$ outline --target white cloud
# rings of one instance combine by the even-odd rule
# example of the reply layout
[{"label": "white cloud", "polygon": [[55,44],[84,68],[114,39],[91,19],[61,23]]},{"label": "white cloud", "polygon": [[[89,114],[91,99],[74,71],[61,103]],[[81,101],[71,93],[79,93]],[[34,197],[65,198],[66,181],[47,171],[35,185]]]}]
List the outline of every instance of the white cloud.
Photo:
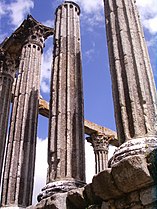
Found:
[{"label": "white cloud", "polygon": [[108,158],[109,160],[113,155],[115,151],[116,147],[111,145],[109,145],[109,149]]},{"label": "white cloud", "polygon": [[156,32],[157,34],[157,1],[155,0],[137,0],[137,4],[140,14],[142,21],[142,23],[145,29],[146,28],[153,36]]},{"label": "white cloud", "polygon": [[[42,79],[40,85],[41,91],[44,93],[49,93],[50,91],[50,79],[45,79],[47,80]],[[49,71],[48,72],[49,74]]]},{"label": "white cloud", "polygon": [[147,46],[150,47],[155,47],[156,49],[157,37],[157,36],[153,36],[152,38],[151,36],[151,39],[147,41]]},{"label": "white cloud", "polygon": [[144,27],[149,30],[150,33],[152,34],[156,34],[157,32],[157,15],[155,16],[154,17],[149,19],[145,19],[143,22]]},{"label": "white cloud", "polygon": [[[2,0],[1,0],[0,5],[0,26],[3,17],[9,19],[8,23],[16,28],[19,26],[24,19],[26,14],[30,13],[30,11],[34,6],[34,0],[24,0],[26,1],[20,0],[12,0],[11,3],[6,3],[6,1]],[[2,42],[7,35],[8,37],[8,34],[2,32],[1,28],[0,30],[0,42]]]},{"label": "white cloud", "polygon": [[[47,158],[47,149],[48,141],[47,137],[46,139],[37,138],[36,156],[35,175],[34,183],[33,200],[33,204],[36,204],[37,202],[37,196],[41,191],[41,189],[46,185],[47,167],[48,169]],[[85,144],[86,162],[86,182],[88,183],[92,182],[92,179],[95,174],[95,158],[93,148],[90,143],[87,142],[87,140],[85,140]],[[110,145],[109,152],[109,159],[112,156],[115,149],[115,147],[111,146]]]},{"label": "white cloud", "polygon": [[2,19],[2,16],[7,15],[10,19],[10,24],[13,24],[11,25],[15,26],[15,28],[19,26],[19,24],[24,20],[26,13],[27,15],[34,6],[34,0],[24,0],[26,1],[20,0],[16,0],[9,3],[5,3],[5,1],[0,2],[0,15]]},{"label": "white cloud", "polygon": [[[102,10],[103,6],[103,0],[98,0],[100,1],[96,0],[73,0],[73,2],[77,3],[81,9],[81,13],[83,12],[91,14],[89,13],[92,13]],[[64,3],[63,2],[63,0],[57,0],[58,4]]]},{"label": "white cloud", "polygon": [[94,53],[94,49],[92,48],[90,49],[85,52],[85,56],[86,56],[88,60],[92,59]]},{"label": "white cloud", "polygon": [[37,143],[36,154],[36,158],[35,173],[34,186],[33,199],[33,203],[34,205],[37,201],[37,196],[40,192],[42,188],[46,185],[47,168],[48,167],[47,162],[47,145],[48,141],[47,138],[43,140],[44,139],[37,138]]},{"label": "white cloud", "polygon": [[53,28],[54,26],[54,20],[47,20],[44,22],[41,23],[46,26],[51,27]]},{"label": "white cloud", "polygon": [[85,13],[81,14],[82,24],[84,24],[87,30],[92,32],[96,32],[94,31],[95,29],[94,27],[96,26],[97,28],[104,27],[105,20],[103,11],[99,11],[97,12],[89,13]]},{"label": "white cloud", "polygon": [[41,80],[40,87],[42,92],[45,93],[49,93],[50,83],[51,72],[52,58],[53,54],[52,56],[52,45],[49,46],[49,47],[43,55],[42,65],[41,76]]},{"label": "white cloud", "polygon": [[4,2],[2,2],[4,1],[0,2],[0,18],[1,20],[1,16],[2,16],[6,14],[6,10],[7,8]]},{"label": "white cloud", "polygon": [[155,0],[136,0],[136,3],[140,10],[141,15],[145,17],[151,17],[151,16],[156,14],[157,13],[157,9],[156,4],[157,6],[157,1]]},{"label": "white cloud", "polygon": [[95,158],[93,148],[89,142],[88,143],[86,139],[85,144],[85,154],[86,152],[85,158],[86,162],[85,160],[86,164],[86,181],[87,183],[91,183],[92,181],[92,179],[95,173]]},{"label": "white cloud", "polygon": [[[89,142],[88,143],[86,139],[85,144],[85,152],[86,156],[85,154],[86,162],[86,181],[87,183],[91,183],[92,181],[92,179],[95,174],[95,158],[93,148]],[[114,152],[116,148],[115,146],[109,145],[109,149],[108,158],[110,159],[113,155]]]},{"label": "white cloud", "polygon": [[149,34],[146,38],[148,48],[151,60],[151,63],[155,78],[157,76],[156,71],[156,62],[155,55],[157,52],[156,48],[157,36],[157,0],[135,0],[138,2],[136,2],[138,7],[142,23],[142,24],[144,28]]},{"label": "white cloud", "polygon": [[[86,27],[88,26],[87,30],[93,31],[93,27],[96,26],[102,27],[102,24],[99,24],[103,22],[104,24],[104,13],[103,0],[98,1],[96,0],[74,0],[79,6],[81,10],[81,15],[82,23],[86,25]],[[62,1],[60,0],[58,0],[58,3],[62,3]]]},{"label": "white cloud", "polygon": [[[100,1],[94,0],[75,0],[75,1],[80,7],[82,11],[82,13],[81,11],[82,17],[86,24],[90,25],[90,29],[91,28],[96,25],[97,26],[104,21],[104,16],[103,7],[104,9],[103,1],[101,0]],[[153,34],[157,33],[157,0],[135,0],[137,1],[136,3],[138,7],[141,17],[143,26],[152,34]]]},{"label": "white cloud", "polygon": [[92,61],[90,60],[93,58],[95,51],[95,44],[93,41],[92,45],[93,46],[89,49],[85,51],[84,55],[86,59],[86,62]]},{"label": "white cloud", "polygon": [[3,0],[0,2],[0,43],[7,37],[7,33],[4,33],[2,30],[2,26],[1,28],[2,22],[1,23],[2,19],[2,18],[5,14],[6,16],[7,8],[7,7]]},{"label": "white cloud", "polygon": [[84,12],[89,13],[100,12],[98,11],[102,10],[103,6],[103,1],[99,0],[101,1],[93,0],[77,0],[74,2],[78,3],[83,10]]},{"label": "white cloud", "polygon": [[[37,201],[37,196],[40,192],[42,188],[46,185],[46,180],[48,164],[47,163],[47,145],[48,141],[47,137],[46,139],[37,138],[36,156],[35,175],[34,184],[33,199],[33,203],[34,205]],[[92,181],[93,176],[95,173],[95,159],[93,149],[91,145],[86,140],[85,142],[86,160],[86,182],[89,183]]]},{"label": "white cloud", "polygon": [[19,25],[24,19],[25,15],[29,13],[30,11],[34,6],[34,1],[32,0],[24,0],[26,1],[21,0],[17,0],[7,5],[7,10],[9,13],[10,18],[11,20],[11,24],[15,26],[15,27],[19,26]]}]

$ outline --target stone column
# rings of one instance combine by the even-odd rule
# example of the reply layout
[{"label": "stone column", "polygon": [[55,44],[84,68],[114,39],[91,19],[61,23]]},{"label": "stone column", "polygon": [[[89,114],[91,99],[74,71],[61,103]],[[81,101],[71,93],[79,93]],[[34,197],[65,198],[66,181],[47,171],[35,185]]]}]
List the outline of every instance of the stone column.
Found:
[{"label": "stone column", "polygon": [[1,48],[0,49],[0,180],[1,178],[3,163],[4,155],[6,142],[7,132],[8,121],[10,104],[11,102],[11,91],[15,73],[15,63],[13,58],[11,58],[11,56]]},{"label": "stone column", "polygon": [[87,141],[90,142],[93,147],[94,152],[95,156],[95,172],[96,174],[108,168],[108,159],[109,143],[109,139],[111,138],[103,134],[93,134],[89,137],[87,137]]},{"label": "stone column", "polygon": [[112,81],[115,114],[118,136],[121,144],[125,142],[116,152],[114,161],[124,158],[124,156],[148,152],[156,147],[157,141],[156,135],[157,131],[157,97],[154,79],[143,34],[139,19],[139,15],[134,0],[104,0],[105,6],[106,27],[107,33],[107,39],[109,52],[110,66]]},{"label": "stone column", "polygon": [[10,124],[9,134],[9,138],[7,146],[6,156],[3,179],[1,203],[2,207],[20,207],[24,208],[32,204],[32,197],[34,178],[35,157],[36,147],[37,130],[38,110],[39,101],[40,79],[41,59],[45,36],[47,37],[50,32],[45,30],[46,27],[37,23],[30,17],[27,21],[29,34],[22,48],[21,57],[20,63],[14,90],[14,97],[12,110]]},{"label": "stone column", "polygon": [[80,24],[79,20],[80,10],[77,4],[70,1],[67,1],[57,8],[56,15],[54,45],[54,53],[52,75],[50,109],[49,131],[48,146],[48,171],[47,184],[37,199],[40,200],[46,197],[50,196],[58,191],[60,192],[64,192],[77,187],[84,185],[85,179],[85,168],[84,133],[84,127],[83,120],[84,122],[83,103],[82,80],[81,58],[80,37]]}]

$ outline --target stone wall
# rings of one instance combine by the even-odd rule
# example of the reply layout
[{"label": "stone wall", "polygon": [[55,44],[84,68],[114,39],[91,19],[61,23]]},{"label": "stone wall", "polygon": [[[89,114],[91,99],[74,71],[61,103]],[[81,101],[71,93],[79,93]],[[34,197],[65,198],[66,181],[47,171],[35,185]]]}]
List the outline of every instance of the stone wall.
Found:
[{"label": "stone wall", "polygon": [[108,202],[103,202],[102,205],[101,209],[137,209],[143,209],[141,208],[148,209],[156,209],[157,207],[157,185],[156,185],[138,191],[132,192],[128,194],[123,196],[123,197],[116,200],[111,200]]},{"label": "stone wall", "polygon": [[83,188],[72,190],[67,193],[66,198],[72,207],[68,205],[66,207],[72,209],[89,209],[93,208],[102,209],[153,209],[157,208],[157,186],[156,182],[157,170],[157,163],[156,158],[157,154],[156,149],[147,155],[138,155],[133,157],[129,157],[116,164],[114,167],[106,169],[93,177],[92,183],[87,185]]}]

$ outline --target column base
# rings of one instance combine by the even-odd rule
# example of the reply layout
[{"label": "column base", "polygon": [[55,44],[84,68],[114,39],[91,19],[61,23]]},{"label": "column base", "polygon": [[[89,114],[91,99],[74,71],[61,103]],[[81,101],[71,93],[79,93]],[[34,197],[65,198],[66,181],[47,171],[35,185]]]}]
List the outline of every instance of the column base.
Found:
[{"label": "column base", "polygon": [[114,154],[112,158],[109,161],[109,167],[111,167],[118,163],[122,160],[127,157],[141,154],[146,156],[150,153],[155,149],[157,149],[157,136],[148,136],[150,137],[139,138],[133,139],[126,142],[116,149]]},{"label": "column base", "polygon": [[53,195],[59,193],[64,193],[69,191],[73,189],[79,188],[85,186],[85,183],[80,181],[74,180],[65,180],[61,181],[55,181],[47,184],[42,190],[37,197],[38,202],[40,202],[40,201]]}]

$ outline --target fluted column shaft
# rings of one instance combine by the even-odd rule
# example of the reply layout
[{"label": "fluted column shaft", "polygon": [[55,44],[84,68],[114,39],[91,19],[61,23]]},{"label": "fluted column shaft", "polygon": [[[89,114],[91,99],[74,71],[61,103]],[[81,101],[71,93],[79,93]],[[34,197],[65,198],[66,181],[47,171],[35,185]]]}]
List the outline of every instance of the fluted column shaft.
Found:
[{"label": "fluted column shaft", "polygon": [[32,197],[34,178],[35,153],[36,141],[38,112],[39,90],[40,77],[41,59],[43,44],[44,39],[38,30],[28,37],[28,39],[22,49],[20,63],[14,90],[14,98],[12,111],[11,116],[9,134],[9,138],[7,146],[6,157],[2,189],[2,206],[13,206],[26,207],[32,203]]},{"label": "fluted column shaft", "polygon": [[150,63],[146,46],[142,29],[140,24],[139,17],[136,6],[134,0],[104,0],[105,6],[106,27],[107,33],[107,38],[109,53],[111,77],[112,77],[112,83],[114,103],[116,121],[118,136],[121,144],[131,139],[136,139],[141,137],[150,136],[156,136],[157,128],[157,98],[155,85]]},{"label": "fluted column shaft", "polygon": [[10,105],[11,101],[11,91],[15,73],[15,62],[13,58],[6,52],[2,49],[0,49],[0,180],[1,178],[3,163],[4,155],[6,142],[7,132],[8,121]]},{"label": "fluted column shaft", "polygon": [[59,6],[56,12],[55,32],[54,43],[54,56],[53,63],[51,89],[50,112],[49,130],[48,149],[48,176],[47,183],[59,180],[72,180],[85,181],[85,167],[84,144],[84,127],[83,123],[84,119],[83,110],[83,103],[82,80],[81,58],[80,39],[80,27],[79,16],[80,12],[79,8],[75,3],[67,1],[60,6]]},{"label": "fluted column shaft", "polygon": [[95,172],[96,174],[106,169],[107,167],[108,169],[108,157],[109,145],[109,141],[112,139],[110,138],[112,137],[101,134],[93,134],[89,137],[87,137],[87,141],[90,142],[93,148],[95,157]]}]

